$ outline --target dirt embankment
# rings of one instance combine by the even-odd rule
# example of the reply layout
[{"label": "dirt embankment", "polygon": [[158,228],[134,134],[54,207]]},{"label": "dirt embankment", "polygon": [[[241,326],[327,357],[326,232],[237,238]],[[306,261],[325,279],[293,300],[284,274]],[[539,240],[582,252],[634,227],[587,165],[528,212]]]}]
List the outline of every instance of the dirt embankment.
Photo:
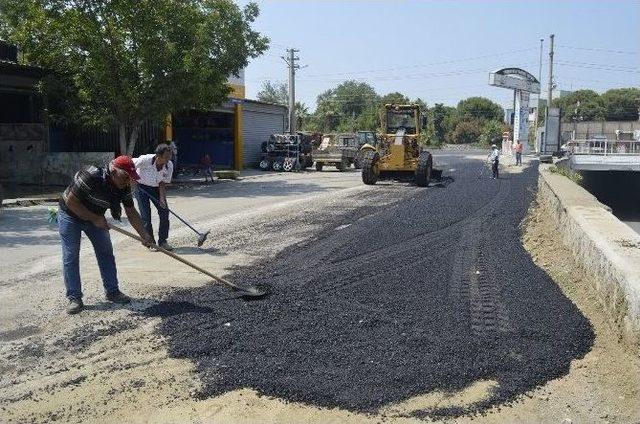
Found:
[{"label": "dirt embankment", "polygon": [[595,292],[592,279],[576,262],[572,253],[561,241],[549,216],[538,204],[534,204],[523,226],[523,244],[530,253],[535,263],[546,271],[554,280],[566,296],[571,299],[592,324],[595,335],[593,346],[590,352],[583,358],[573,362],[570,373],[565,377],[551,382],[540,390],[545,401],[540,404],[550,415],[559,413],[562,409],[566,410],[566,416],[574,422],[595,423],[640,423],[640,359],[626,349],[610,325]]}]

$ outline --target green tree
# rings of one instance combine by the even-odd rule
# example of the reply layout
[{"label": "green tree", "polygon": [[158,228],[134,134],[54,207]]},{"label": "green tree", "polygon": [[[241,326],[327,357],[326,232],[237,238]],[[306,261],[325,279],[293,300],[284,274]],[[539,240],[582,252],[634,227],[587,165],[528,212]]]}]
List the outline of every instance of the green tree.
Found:
[{"label": "green tree", "polygon": [[420,98],[416,98],[416,99],[410,102],[410,103],[418,105],[420,108],[421,112],[426,113],[428,110],[428,106],[426,102]]},{"label": "green tree", "polygon": [[638,120],[638,116],[640,105],[640,89],[636,88],[621,88],[619,89],[611,89],[604,93],[600,96],[604,110],[606,120],[615,121],[633,121]]},{"label": "green tree", "polygon": [[[256,3],[249,3],[242,9],[229,0],[191,0],[187,1],[159,0],[141,2],[137,0],[0,0],[0,36],[20,46],[26,63],[37,65],[53,70],[59,77],[57,87],[68,83],[76,110],[67,112],[86,121],[118,126],[121,153],[132,153],[142,124],[148,118],[160,123],[168,113],[189,108],[207,109],[225,100],[230,90],[226,82],[229,75],[236,74],[248,64],[248,59],[259,56],[268,46],[268,40],[252,29],[251,25],[260,12]],[[42,89],[46,94],[57,85],[45,80]]]},{"label": "green tree", "polygon": [[498,139],[502,140],[502,134],[505,129],[505,124],[500,121],[492,120],[486,122],[482,128],[479,140],[482,144],[486,145],[490,145],[494,143]]},{"label": "green tree", "polygon": [[397,92],[392,92],[394,93],[389,93],[385,95],[380,98],[380,103],[382,107],[386,104],[409,104],[410,102],[409,98],[401,93]]},{"label": "green tree", "polygon": [[457,123],[457,110],[452,107],[445,106],[441,103],[436,103],[431,110],[431,120],[433,124],[433,133],[435,144],[441,144],[446,141],[448,133],[452,133]]},{"label": "green tree", "polygon": [[461,120],[465,120],[465,121],[474,119],[483,120],[503,120],[504,112],[501,106],[486,98],[482,97],[471,97],[459,102],[457,106],[458,114]]},{"label": "green tree", "polygon": [[453,142],[452,137],[453,133],[455,130],[458,124],[461,120],[459,116],[456,108],[445,106],[445,110],[444,125],[446,130],[445,137],[445,142]]},{"label": "green tree", "polygon": [[380,127],[379,112],[379,107],[375,107],[374,105],[371,105],[361,113],[356,122],[356,129],[359,130],[377,131]]},{"label": "green tree", "polygon": [[357,119],[353,117],[343,117],[345,118],[341,119],[336,129],[337,132],[353,132],[358,130],[359,128],[358,129]]},{"label": "green tree", "polygon": [[477,120],[471,121],[462,121],[458,123],[455,129],[451,135],[451,141],[455,144],[466,144],[475,143],[479,141],[482,131],[482,126],[481,122]]},{"label": "green tree", "polygon": [[263,83],[261,91],[258,92],[257,96],[257,100],[268,103],[283,105],[287,106],[289,97],[288,92],[288,84],[284,83],[267,81]]},{"label": "green tree", "polygon": [[[288,107],[289,101],[288,84],[285,83],[267,81],[263,83],[261,91],[257,93],[257,100],[268,103],[279,104]],[[298,123],[297,128],[303,129],[304,125],[308,123],[309,115],[307,106],[301,102],[295,102],[295,112]]]},{"label": "green tree", "polygon": [[[323,132],[327,132],[336,131],[343,121],[347,122],[346,126],[359,125],[363,123],[371,123],[374,119],[374,112],[377,108],[379,98],[374,89],[368,84],[351,80],[343,83],[334,88],[321,93],[317,98],[317,102],[316,111],[312,119],[314,123],[314,128]],[[374,129],[372,128],[356,128],[359,129]]]},{"label": "green tree", "polygon": [[595,120],[600,121],[605,119],[605,111],[600,96],[594,90],[577,90],[568,95],[554,100],[553,105],[562,109],[562,121],[569,122],[576,120],[594,121]]}]

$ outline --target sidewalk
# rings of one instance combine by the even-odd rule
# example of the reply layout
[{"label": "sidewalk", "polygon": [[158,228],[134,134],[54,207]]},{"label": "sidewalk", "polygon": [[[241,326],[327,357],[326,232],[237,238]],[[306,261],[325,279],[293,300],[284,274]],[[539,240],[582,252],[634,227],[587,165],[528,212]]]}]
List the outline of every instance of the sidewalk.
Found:
[{"label": "sidewalk", "polygon": [[[55,187],[49,186],[37,194],[30,194],[39,190],[39,186],[24,186],[24,188],[15,191],[24,191],[28,193],[23,196],[17,196],[3,199],[2,202],[2,207],[30,206],[53,202],[58,202],[61,194],[65,188],[64,186]],[[176,186],[186,186],[211,184],[211,182],[205,183],[204,179],[201,175],[193,176],[180,176],[173,180],[172,184]],[[253,169],[247,169],[239,172],[238,180],[247,179],[253,179],[262,175],[275,174]],[[231,181],[234,179],[228,178],[216,178],[213,184],[223,181]],[[230,171],[219,171],[222,172],[232,172]]]}]

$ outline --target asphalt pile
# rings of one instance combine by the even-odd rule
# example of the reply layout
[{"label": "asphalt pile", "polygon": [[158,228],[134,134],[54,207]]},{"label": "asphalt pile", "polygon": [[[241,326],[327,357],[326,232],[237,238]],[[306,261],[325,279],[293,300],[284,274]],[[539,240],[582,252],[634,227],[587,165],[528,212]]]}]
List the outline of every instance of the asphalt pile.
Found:
[{"label": "asphalt pile", "polygon": [[467,160],[451,175],[450,184],[421,189],[411,186],[406,197],[393,205],[368,209],[366,217],[355,220],[348,214],[336,218],[306,242],[289,247],[272,259],[254,266],[238,269],[230,279],[243,284],[267,283],[272,293],[265,301],[243,302],[216,285],[178,292],[171,300],[155,306],[151,314],[163,317],[161,332],[169,337],[171,355],[193,360],[204,386],[199,396],[206,397],[249,386],[262,394],[323,407],[337,407],[360,412],[376,412],[380,408],[432,390],[457,392],[479,380],[496,380],[499,386],[488,397],[470,407],[416,411],[415,416],[450,416],[479,412],[493,405],[509,403],[518,396],[568,372],[571,361],[587,354],[595,337],[588,321],[543,271],[536,266],[521,245],[519,226],[535,193],[537,172],[533,167],[520,174],[506,174],[501,180],[478,179],[481,163]]}]

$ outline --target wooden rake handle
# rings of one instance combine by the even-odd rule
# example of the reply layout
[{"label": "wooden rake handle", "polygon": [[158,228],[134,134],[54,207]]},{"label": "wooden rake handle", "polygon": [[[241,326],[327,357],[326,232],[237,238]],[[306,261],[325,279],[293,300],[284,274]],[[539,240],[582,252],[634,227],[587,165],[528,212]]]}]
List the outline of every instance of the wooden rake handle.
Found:
[{"label": "wooden rake handle", "polygon": [[[184,258],[175,253],[169,251],[157,245],[154,245],[154,248],[165,254],[204,274],[210,277],[216,281],[238,291],[245,291],[245,290],[230,282],[213,274]],[[123,229],[117,226],[109,225],[109,227],[117,232],[121,233],[142,243],[144,243],[143,239],[137,235]]]}]

